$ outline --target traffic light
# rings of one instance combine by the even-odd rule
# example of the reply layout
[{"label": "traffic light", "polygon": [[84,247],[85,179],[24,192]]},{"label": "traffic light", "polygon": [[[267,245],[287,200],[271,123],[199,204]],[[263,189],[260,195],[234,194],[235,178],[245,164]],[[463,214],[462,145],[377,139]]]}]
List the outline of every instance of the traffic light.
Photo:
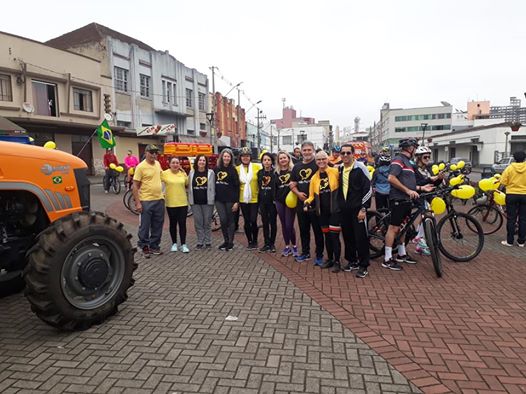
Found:
[{"label": "traffic light", "polygon": [[105,113],[111,113],[111,98],[110,94],[104,94],[104,107]]}]

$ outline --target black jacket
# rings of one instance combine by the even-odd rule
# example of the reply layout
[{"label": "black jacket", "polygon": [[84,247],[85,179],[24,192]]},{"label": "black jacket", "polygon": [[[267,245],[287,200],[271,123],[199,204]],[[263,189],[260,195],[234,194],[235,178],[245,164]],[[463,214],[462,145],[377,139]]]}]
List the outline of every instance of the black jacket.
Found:
[{"label": "black jacket", "polygon": [[354,161],[352,170],[350,171],[349,178],[349,188],[347,194],[347,198],[344,198],[343,189],[343,165],[339,169],[339,181],[340,186],[338,190],[339,207],[343,211],[352,209],[369,208],[371,203],[372,192],[370,179],[369,176],[369,172],[363,163],[356,161]]}]

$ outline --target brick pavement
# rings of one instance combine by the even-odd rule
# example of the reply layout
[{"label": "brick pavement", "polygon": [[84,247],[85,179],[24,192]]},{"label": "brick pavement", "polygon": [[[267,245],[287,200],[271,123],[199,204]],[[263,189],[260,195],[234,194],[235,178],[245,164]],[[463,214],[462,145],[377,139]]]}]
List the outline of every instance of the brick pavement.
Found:
[{"label": "brick pavement", "polygon": [[[129,299],[118,314],[105,323],[83,332],[60,333],[40,322],[31,312],[22,295],[13,295],[2,300],[3,318],[0,323],[0,389],[1,393],[44,392],[148,393],[153,392],[279,393],[292,392],[354,393],[367,392],[419,392],[401,373],[393,369],[383,358],[278,271],[263,262],[260,254],[239,248],[228,254],[215,250],[160,256],[146,260],[138,256],[139,267]],[[119,198],[115,196],[105,196],[94,190],[94,207]],[[227,315],[239,317],[238,321],[224,321]],[[130,223],[137,218],[121,213]],[[165,236],[163,247],[168,248],[168,240]]]}]

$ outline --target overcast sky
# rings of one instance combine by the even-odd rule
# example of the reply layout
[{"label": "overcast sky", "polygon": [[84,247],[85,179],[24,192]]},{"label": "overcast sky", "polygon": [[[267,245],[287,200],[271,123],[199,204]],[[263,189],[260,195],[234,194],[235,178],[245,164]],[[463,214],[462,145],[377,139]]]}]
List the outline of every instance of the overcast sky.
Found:
[{"label": "overcast sky", "polygon": [[[2,6],[2,19],[0,30],[38,40],[45,41],[94,21],[140,40],[159,50],[166,50],[188,66],[210,75],[209,66],[217,66],[225,79],[216,78],[216,88],[224,94],[231,88],[226,81],[235,84],[243,80],[242,88],[253,101],[262,100],[261,107],[268,119],[281,117],[282,97],[303,115],[325,120],[341,127],[352,125],[356,116],[362,118],[361,127],[365,128],[379,118],[379,110],[384,102],[389,102],[392,108],[440,105],[441,100],[449,102],[459,109],[465,109],[468,99],[489,99],[493,105],[508,105],[510,95],[524,99],[523,93],[526,89],[526,1],[522,0],[354,0],[277,0],[255,1],[247,0],[125,1],[91,0],[86,2],[26,0],[22,3],[6,2]],[[247,116],[252,119],[257,111],[251,110]],[[248,109],[246,100],[242,97],[242,105]],[[237,99],[235,91],[228,96]]]}]

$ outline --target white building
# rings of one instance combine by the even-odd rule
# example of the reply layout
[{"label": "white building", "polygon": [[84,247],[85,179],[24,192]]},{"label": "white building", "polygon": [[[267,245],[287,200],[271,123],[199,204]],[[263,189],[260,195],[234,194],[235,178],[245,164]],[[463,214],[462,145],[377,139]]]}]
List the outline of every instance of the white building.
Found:
[{"label": "white building", "polygon": [[397,145],[400,139],[409,137],[422,138],[425,128],[425,139],[429,138],[434,135],[443,134],[448,131],[452,130],[452,115],[453,107],[444,101],[442,106],[411,108],[406,109],[400,108],[390,108],[389,103],[385,103],[380,112],[380,121],[376,123],[371,132],[371,142],[374,148],[378,148],[385,145]]},{"label": "white building", "polygon": [[284,128],[277,131],[278,135],[277,148],[275,149],[291,152],[297,147],[301,146],[302,142],[307,140],[313,142],[316,149],[323,149],[324,145],[327,141],[324,135],[326,128],[325,126],[311,125],[304,125],[300,127]]},{"label": "white building", "polygon": [[504,122],[498,119],[482,119],[473,121],[473,126],[462,130],[433,136],[429,146],[433,153],[433,161],[447,161],[454,157],[461,157],[470,160],[474,166],[482,167],[489,166],[503,157],[506,153],[509,155],[513,152],[520,150],[526,150],[526,127],[522,127],[516,132],[511,131],[510,122]]}]

